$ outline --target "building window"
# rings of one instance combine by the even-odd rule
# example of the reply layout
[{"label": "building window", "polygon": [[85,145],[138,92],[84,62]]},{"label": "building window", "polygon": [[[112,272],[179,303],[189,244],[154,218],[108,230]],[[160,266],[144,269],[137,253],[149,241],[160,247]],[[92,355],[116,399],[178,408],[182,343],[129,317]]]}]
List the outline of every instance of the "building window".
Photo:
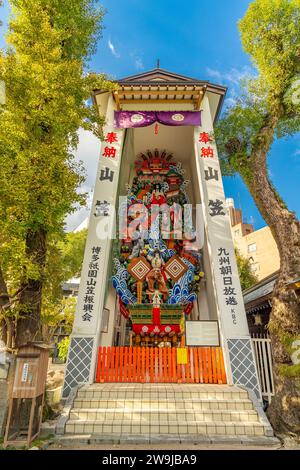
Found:
[{"label": "building window", "polygon": [[260,271],[260,267],[259,263],[254,263],[250,265],[250,268],[253,273],[256,273]]},{"label": "building window", "polygon": [[234,233],[235,237],[238,237],[240,235],[240,231],[238,230],[237,229]]},{"label": "building window", "polygon": [[251,243],[253,244],[248,245],[248,253],[256,252],[257,248],[256,243]]}]

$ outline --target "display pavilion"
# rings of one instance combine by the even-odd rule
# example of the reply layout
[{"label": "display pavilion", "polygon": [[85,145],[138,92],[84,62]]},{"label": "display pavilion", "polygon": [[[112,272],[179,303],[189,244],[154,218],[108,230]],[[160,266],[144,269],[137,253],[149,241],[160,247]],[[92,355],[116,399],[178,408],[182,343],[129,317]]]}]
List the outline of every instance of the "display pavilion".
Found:
[{"label": "display pavilion", "polygon": [[240,285],[214,133],[214,125],[221,111],[226,91],[224,87],[157,68],[151,71],[117,80],[118,91],[107,92],[95,90],[93,96],[95,107],[106,119],[101,146],[75,318],[66,367],[63,398],[67,400],[67,410],[56,429],[58,433],[81,433],[148,436],[198,434],[272,435],[272,431],[261,409],[261,393]]},{"label": "display pavilion", "polygon": [[[151,359],[142,374],[143,363],[136,365],[134,373],[127,370],[128,377],[122,378],[121,354],[127,353],[128,369],[132,368],[139,353],[153,355],[154,367],[158,348],[157,365],[162,354],[183,368],[190,364],[188,377],[180,372],[180,381],[201,382],[204,365],[212,373],[209,382],[240,384],[250,388],[260,400],[260,392],[238,275],[213,128],[220,113],[227,88],[158,69],[118,80],[119,91],[109,92],[95,90],[93,98],[99,113],[107,117],[100,153],[76,313],[67,365],[64,392],[65,398],[76,384],[100,381],[127,380],[135,382],[161,381],[160,373],[150,371]],[[166,381],[173,381],[176,374],[167,358],[164,364]],[[198,378],[192,365],[197,358]]]},{"label": "display pavilion", "polygon": [[109,92],[95,90],[93,97],[96,109],[107,118],[100,153],[77,306],[66,369],[63,397],[67,398],[78,386],[95,387],[94,383],[105,384],[172,384],[179,387],[192,383],[199,391],[202,384],[213,384],[218,387],[237,385],[243,387],[259,402],[261,394],[245,312],[227,211],[216,144],[214,138],[214,125],[221,111],[226,91],[224,87],[173,73],[159,68],[117,81],[119,91]]}]

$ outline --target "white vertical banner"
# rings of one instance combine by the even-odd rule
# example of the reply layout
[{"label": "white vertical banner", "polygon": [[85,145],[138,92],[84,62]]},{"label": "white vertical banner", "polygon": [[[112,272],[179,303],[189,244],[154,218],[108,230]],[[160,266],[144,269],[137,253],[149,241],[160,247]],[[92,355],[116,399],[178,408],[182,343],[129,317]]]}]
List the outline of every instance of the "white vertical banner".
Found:
[{"label": "white vertical banner", "polygon": [[124,130],[115,129],[111,127],[104,127],[104,140],[102,144],[91,211],[88,230],[88,236],[86,245],[80,285],[73,330],[73,334],[80,335],[96,335],[103,306],[104,292],[106,284],[106,271],[111,245],[111,240],[115,238],[115,210],[120,166],[124,135]]},{"label": "white vertical banner", "polygon": [[253,390],[260,399],[261,395],[254,356],[250,338],[247,320],[239,277],[231,231],[230,220],[227,210],[220,166],[214,135],[213,123],[210,111],[209,100],[206,95],[203,101],[202,126],[194,129],[194,139],[197,171],[200,187],[204,217],[206,222],[209,252],[217,307],[220,325],[220,331],[224,350],[228,381],[245,386]]},{"label": "white vertical banner", "polygon": [[227,213],[226,204],[219,161],[216,146],[214,140],[212,140],[213,130],[209,125],[209,120],[203,116],[203,127],[195,128],[194,140],[196,144],[198,165],[201,180],[203,203],[203,209],[206,215],[208,239],[211,251],[210,256],[214,270],[214,277],[219,310],[221,315],[222,331],[226,338],[231,338],[245,336],[249,335],[240,282],[239,278],[231,232],[229,215]]},{"label": "white vertical banner", "polygon": [[101,146],[92,206],[90,217],[79,291],[71,340],[67,361],[63,393],[63,397],[67,397],[75,386],[81,383],[93,382],[97,358],[97,351],[100,334],[105,295],[109,257],[111,251],[112,241],[115,237],[115,223],[116,217],[115,210],[117,195],[120,166],[124,140],[125,130],[116,129],[111,125],[107,125],[104,129],[104,140]]}]

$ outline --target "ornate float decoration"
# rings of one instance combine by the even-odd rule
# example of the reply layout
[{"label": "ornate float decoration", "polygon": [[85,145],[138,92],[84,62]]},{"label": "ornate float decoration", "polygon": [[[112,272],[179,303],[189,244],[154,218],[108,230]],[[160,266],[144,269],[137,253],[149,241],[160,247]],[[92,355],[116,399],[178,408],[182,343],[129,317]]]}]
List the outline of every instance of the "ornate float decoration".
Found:
[{"label": "ornate float decoration", "polygon": [[131,319],[134,344],[151,345],[170,344],[177,346],[184,331],[184,316],[190,314],[200,286],[200,282],[204,275],[202,267],[202,254],[193,248],[193,240],[184,237],[184,208],[189,202],[186,190],[188,183],[184,178],[184,171],[179,163],[172,163],[173,156],[164,151],[160,153],[157,149],[140,155],[135,164],[136,172],[132,185],[128,188],[127,201],[119,209],[119,218],[127,216],[128,220],[125,231],[119,234],[119,239],[115,248],[113,283],[118,295],[121,315]]}]

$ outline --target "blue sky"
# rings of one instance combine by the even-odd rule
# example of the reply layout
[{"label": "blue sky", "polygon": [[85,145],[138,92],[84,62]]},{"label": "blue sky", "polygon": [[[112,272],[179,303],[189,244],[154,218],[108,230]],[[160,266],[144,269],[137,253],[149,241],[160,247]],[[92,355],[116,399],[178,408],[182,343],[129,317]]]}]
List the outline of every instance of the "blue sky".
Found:
[{"label": "blue sky", "polygon": [[[239,37],[237,22],[243,16],[251,2],[247,0],[213,0],[209,2],[198,0],[191,0],[187,2],[176,0],[125,0],[103,0],[101,3],[106,10],[103,34],[97,52],[91,61],[90,68],[98,72],[104,72],[116,79],[155,68],[158,57],[162,68],[181,74],[229,86],[227,100],[233,99],[238,91],[238,79],[251,71],[251,64],[247,55],[243,52]],[[269,157],[269,171],[274,184],[290,209],[300,215],[299,201],[300,159],[300,134],[288,140],[275,142]],[[245,221],[254,223],[256,229],[262,228],[265,224],[245,186],[239,177],[224,178],[225,193],[227,197],[234,197],[237,206],[242,208]],[[92,187],[99,143],[93,138],[82,134],[77,155],[85,162],[88,174],[85,190]],[[83,212],[69,219],[70,228],[75,225],[83,218]],[[6,19],[7,9],[0,11],[0,18]],[[0,38],[0,47],[4,44],[3,38]]]}]

